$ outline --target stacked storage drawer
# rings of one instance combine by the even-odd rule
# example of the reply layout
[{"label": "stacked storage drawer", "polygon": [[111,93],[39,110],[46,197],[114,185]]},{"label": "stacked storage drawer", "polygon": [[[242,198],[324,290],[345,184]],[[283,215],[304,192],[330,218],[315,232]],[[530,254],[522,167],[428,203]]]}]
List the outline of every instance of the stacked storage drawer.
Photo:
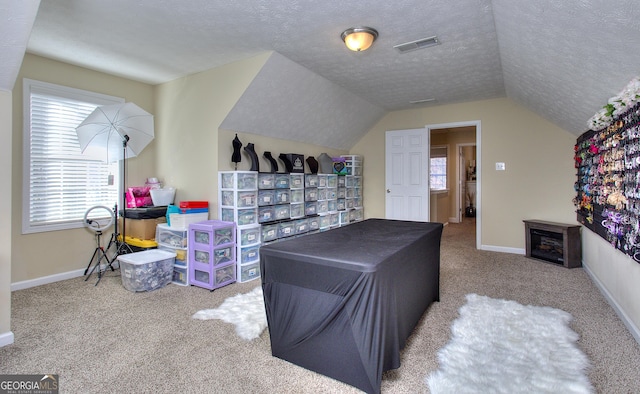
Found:
[{"label": "stacked storage drawer", "polygon": [[331,227],[333,228],[338,227],[342,225],[348,224],[341,221],[341,216],[340,212],[346,211],[346,198],[347,192],[346,181],[347,177],[344,175],[339,175],[337,181],[338,186],[337,188],[337,192],[336,207],[331,216]]},{"label": "stacked storage drawer", "polygon": [[[318,231],[320,227],[320,219],[318,212],[319,208],[327,211],[327,193],[328,174],[315,174],[293,173],[290,174],[260,174],[260,176],[275,175],[275,190],[260,190],[261,194],[258,205],[264,204],[265,208],[259,215],[261,225],[261,238],[263,245],[286,238],[305,235],[310,232]],[[268,207],[269,199],[274,195],[270,193],[275,193],[276,207]],[[269,217],[269,208],[275,208],[275,217]],[[286,208],[285,202],[288,202],[288,211],[283,210],[281,215],[280,207]],[[265,182],[264,186],[270,183]],[[259,186],[264,183],[259,182]]]},{"label": "stacked storage drawer", "polygon": [[362,179],[363,169],[363,157],[359,155],[343,155],[341,156],[345,161],[345,166],[347,174],[344,178],[344,195],[340,194],[340,199],[344,198],[344,201],[340,200],[339,205],[340,214],[339,221],[341,226],[351,222],[363,220],[364,216],[363,207]]},{"label": "stacked storage drawer", "polygon": [[303,218],[305,215],[305,174],[301,173],[290,173],[290,216],[292,219]]},{"label": "stacked storage drawer", "polygon": [[259,250],[261,243],[261,224],[238,227],[237,232],[238,236],[237,241],[237,270],[237,282],[246,282],[260,277],[260,271]]},{"label": "stacked storage drawer", "polygon": [[264,223],[279,220],[290,219],[290,200],[289,179],[288,174],[264,173],[258,173],[258,223]]},{"label": "stacked storage drawer", "polygon": [[346,174],[356,176],[363,176],[363,157],[360,155],[341,155],[342,158],[345,159]]},{"label": "stacked storage drawer", "polygon": [[[324,231],[331,228],[331,223],[335,221],[334,217],[337,217],[338,207],[337,209],[338,187],[338,174],[318,174],[319,180],[319,189],[318,212],[319,216],[318,221],[319,230]],[[326,176],[325,188],[322,188],[323,180]]]},{"label": "stacked storage drawer", "polygon": [[304,174],[305,181],[304,190],[304,199],[305,203],[304,207],[305,216],[312,216],[317,214],[317,202],[319,199],[319,178],[318,174]]},{"label": "stacked storage drawer", "polygon": [[[219,185],[220,217],[223,221],[235,223],[235,242],[234,251],[235,267],[234,278],[239,282],[246,282],[260,277],[259,262],[259,248],[261,244],[261,228],[260,223],[270,220],[275,220],[277,215],[288,218],[288,198],[288,173],[283,187],[282,174],[262,173],[251,171],[224,171],[219,173]],[[280,191],[287,190],[286,194]]]},{"label": "stacked storage drawer", "polygon": [[185,286],[189,284],[188,253],[188,229],[183,229],[171,227],[167,224],[158,224],[156,227],[156,240],[158,249],[165,250],[176,253],[173,274],[173,283]]},{"label": "stacked storage drawer", "polygon": [[188,257],[190,284],[212,290],[236,282],[236,223],[217,220],[189,224]]},{"label": "stacked storage drawer", "polygon": [[254,171],[224,171],[219,173],[219,202],[220,206],[219,217],[222,221],[233,222],[240,226],[245,225],[249,225],[258,223],[258,210],[257,206],[258,190],[258,173]]}]

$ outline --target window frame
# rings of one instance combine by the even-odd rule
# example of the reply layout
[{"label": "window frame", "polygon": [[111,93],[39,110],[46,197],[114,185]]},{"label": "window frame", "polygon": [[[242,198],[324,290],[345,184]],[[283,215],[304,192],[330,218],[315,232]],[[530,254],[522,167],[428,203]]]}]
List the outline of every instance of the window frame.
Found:
[{"label": "window frame", "polygon": [[[33,224],[30,219],[31,215],[31,177],[31,97],[32,93],[53,95],[63,98],[96,104],[96,106],[122,103],[126,100],[121,97],[112,96],[80,89],[24,78],[23,83],[23,169],[22,180],[23,184],[22,191],[22,234],[26,234],[73,229],[84,227],[83,218],[39,224]],[[120,182],[117,182],[117,195],[121,195]],[[118,177],[120,171],[118,168]]]}]

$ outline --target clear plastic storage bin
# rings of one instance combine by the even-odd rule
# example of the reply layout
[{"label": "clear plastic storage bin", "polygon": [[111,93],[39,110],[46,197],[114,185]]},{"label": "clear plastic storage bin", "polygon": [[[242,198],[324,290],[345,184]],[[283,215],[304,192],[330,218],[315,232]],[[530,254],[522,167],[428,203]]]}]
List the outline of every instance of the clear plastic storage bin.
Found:
[{"label": "clear plastic storage bin", "polygon": [[258,193],[258,206],[263,206],[272,205],[276,203],[276,192],[277,191],[268,189],[266,190],[259,190]]},{"label": "clear plastic storage bin", "polygon": [[316,174],[305,174],[305,188],[312,187],[318,187],[318,175]]},{"label": "clear plastic storage bin", "polygon": [[159,246],[165,246],[175,248],[187,248],[188,244],[188,228],[183,228],[185,229],[172,227],[166,224],[162,223],[156,226],[156,232],[155,239]]},{"label": "clear plastic storage bin", "polygon": [[290,205],[288,204],[284,204],[280,205],[276,205],[275,208],[275,216],[276,220],[280,220],[289,219],[290,217]]},{"label": "clear plastic storage bin", "polygon": [[219,185],[224,189],[249,190],[254,190],[258,188],[258,173],[254,171],[230,171],[226,172],[219,172]]},{"label": "clear plastic storage bin", "polygon": [[297,204],[290,204],[290,217],[293,218],[297,218],[304,217],[305,215],[304,209],[305,209],[304,203],[301,203]]},{"label": "clear plastic storage bin", "polygon": [[277,224],[272,224],[270,225],[262,225],[261,231],[262,241],[263,242],[267,242],[272,241],[278,239],[278,231],[279,225]]},{"label": "clear plastic storage bin", "polygon": [[240,282],[245,282],[253,280],[259,278],[261,274],[260,271],[260,263],[252,263],[254,264],[240,265],[239,264],[238,268],[240,272],[239,279]]},{"label": "clear plastic storage bin", "polygon": [[277,189],[275,192],[275,200],[277,204],[288,204],[290,201],[290,190],[288,189]]},{"label": "clear plastic storage bin", "polygon": [[290,188],[293,189],[303,189],[305,184],[304,181],[304,175],[306,174],[298,173],[300,174],[292,173],[290,175]]},{"label": "clear plastic storage bin", "polygon": [[239,231],[240,236],[239,243],[241,246],[252,245],[258,243],[260,243],[261,239],[261,226],[252,226],[250,227],[240,228]]},{"label": "clear plastic storage bin", "polygon": [[290,185],[290,178],[289,174],[276,173],[275,176],[275,187],[281,189],[289,189]]},{"label": "clear plastic storage bin", "polygon": [[176,254],[164,250],[153,249],[144,251],[120,255],[117,257],[121,270],[121,278],[123,286],[128,290],[133,292],[150,291],[164,287],[172,281],[175,259]]}]

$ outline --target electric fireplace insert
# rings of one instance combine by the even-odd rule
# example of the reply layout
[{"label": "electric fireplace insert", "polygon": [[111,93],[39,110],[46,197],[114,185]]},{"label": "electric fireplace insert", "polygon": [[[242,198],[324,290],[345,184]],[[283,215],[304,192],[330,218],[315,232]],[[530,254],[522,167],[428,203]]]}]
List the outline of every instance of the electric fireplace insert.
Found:
[{"label": "electric fireplace insert", "polygon": [[526,237],[526,256],[532,258],[543,261],[560,265],[569,268],[581,267],[581,261],[580,226],[536,220],[524,220]]}]

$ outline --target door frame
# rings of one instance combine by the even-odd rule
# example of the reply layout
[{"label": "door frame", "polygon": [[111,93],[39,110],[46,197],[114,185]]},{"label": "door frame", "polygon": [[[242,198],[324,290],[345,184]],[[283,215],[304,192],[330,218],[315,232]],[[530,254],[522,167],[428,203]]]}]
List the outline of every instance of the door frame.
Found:
[{"label": "door frame", "polygon": [[482,237],[481,231],[482,227],[482,191],[482,158],[481,135],[481,123],[480,119],[475,121],[458,122],[435,124],[427,124],[425,127],[430,135],[432,130],[447,128],[454,128],[475,126],[476,132],[476,197],[476,249],[480,248]]},{"label": "door frame", "polygon": [[[461,156],[463,147],[476,147],[476,143],[460,143],[456,144],[456,149],[458,157],[456,164],[456,182],[457,188],[456,211],[456,219],[459,224],[463,221],[464,213],[464,209],[466,206],[466,194],[467,193],[463,193],[463,189],[462,184],[466,182],[466,177],[462,179]],[[466,192],[466,183],[464,187],[465,192]]]}]

